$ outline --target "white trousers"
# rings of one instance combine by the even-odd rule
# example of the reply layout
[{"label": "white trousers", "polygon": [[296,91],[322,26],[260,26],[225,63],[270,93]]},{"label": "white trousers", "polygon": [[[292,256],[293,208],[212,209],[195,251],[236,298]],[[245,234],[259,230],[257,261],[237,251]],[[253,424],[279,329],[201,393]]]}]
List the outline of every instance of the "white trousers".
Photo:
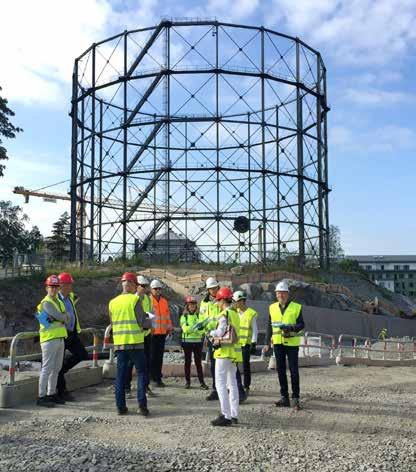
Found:
[{"label": "white trousers", "polygon": [[236,377],[236,364],[229,359],[215,359],[215,379],[216,387],[220,402],[221,412],[225,417],[226,419],[237,418],[238,416],[239,400],[239,395]]},{"label": "white trousers", "polygon": [[55,339],[41,343],[42,357],[42,365],[39,378],[39,397],[43,397],[47,395],[54,395],[56,391],[58,375],[63,365],[64,351],[64,338]]}]

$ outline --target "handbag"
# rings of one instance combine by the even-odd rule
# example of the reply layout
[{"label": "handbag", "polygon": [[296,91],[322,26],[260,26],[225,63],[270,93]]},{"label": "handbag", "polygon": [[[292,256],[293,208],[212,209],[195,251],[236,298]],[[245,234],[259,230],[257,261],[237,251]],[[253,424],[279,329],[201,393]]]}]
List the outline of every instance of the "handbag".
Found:
[{"label": "handbag", "polygon": [[213,340],[213,344],[219,346],[230,346],[237,343],[238,339],[238,337],[235,329],[229,321],[228,314],[227,315],[227,326],[223,336],[219,337],[214,337]]}]

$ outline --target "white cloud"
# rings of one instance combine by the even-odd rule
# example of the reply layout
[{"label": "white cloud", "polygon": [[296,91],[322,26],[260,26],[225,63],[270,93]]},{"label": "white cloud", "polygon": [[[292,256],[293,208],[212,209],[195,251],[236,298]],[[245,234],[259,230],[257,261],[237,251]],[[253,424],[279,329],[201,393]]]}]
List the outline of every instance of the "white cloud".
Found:
[{"label": "white cloud", "polygon": [[389,91],[373,88],[347,88],[343,98],[358,105],[369,106],[373,105],[378,106],[390,106],[396,104],[410,104],[416,102],[416,95],[406,93],[397,91]]}]

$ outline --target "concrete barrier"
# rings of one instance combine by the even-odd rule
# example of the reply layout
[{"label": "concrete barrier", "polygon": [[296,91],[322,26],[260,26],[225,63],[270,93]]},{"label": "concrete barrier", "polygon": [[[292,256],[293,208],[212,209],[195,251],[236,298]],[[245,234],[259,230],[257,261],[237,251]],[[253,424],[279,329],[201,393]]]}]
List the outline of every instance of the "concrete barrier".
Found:
[{"label": "concrete barrier", "polygon": [[[16,380],[13,385],[6,384],[0,385],[0,408],[12,408],[25,403],[35,403],[38,396],[38,385],[39,381],[38,376],[20,380]],[[98,384],[102,381],[102,366],[93,367],[85,366],[79,368],[75,368],[69,371],[65,376],[67,384],[68,391],[72,391],[81,388]]]},{"label": "concrete barrier", "polygon": [[339,365],[345,366],[364,365],[368,366],[391,367],[409,367],[416,366],[416,359],[393,360],[391,359],[377,359],[365,358],[342,356],[336,356],[336,364]]}]

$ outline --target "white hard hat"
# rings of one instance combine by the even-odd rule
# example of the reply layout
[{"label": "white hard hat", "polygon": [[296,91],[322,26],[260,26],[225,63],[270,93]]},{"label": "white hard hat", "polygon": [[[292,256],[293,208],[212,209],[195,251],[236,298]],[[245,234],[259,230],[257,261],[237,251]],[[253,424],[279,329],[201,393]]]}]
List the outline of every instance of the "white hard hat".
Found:
[{"label": "white hard hat", "polygon": [[208,289],[212,288],[219,287],[219,284],[215,277],[209,277],[206,281],[206,288]]},{"label": "white hard hat", "polygon": [[149,285],[149,281],[145,276],[141,275],[137,276],[137,283],[140,285]]},{"label": "white hard hat", "polygon": [[285,292],[289,292],[289,286],[288,284],[285,280],[278,282],[275,288],[275,292],[280,291]]},{"label": "white hard hat", "polygon": [[159,280],[155,279],[150,283],[150,288],[154,289],[159,288],[163,288],[163,286],[161,282]]},{"label": "white hard hat", "polygon": [[233,299],[236,303],[238,301],[247,299],[247,296],[245,292],[243,291],[235,291],[233,294]]}]

